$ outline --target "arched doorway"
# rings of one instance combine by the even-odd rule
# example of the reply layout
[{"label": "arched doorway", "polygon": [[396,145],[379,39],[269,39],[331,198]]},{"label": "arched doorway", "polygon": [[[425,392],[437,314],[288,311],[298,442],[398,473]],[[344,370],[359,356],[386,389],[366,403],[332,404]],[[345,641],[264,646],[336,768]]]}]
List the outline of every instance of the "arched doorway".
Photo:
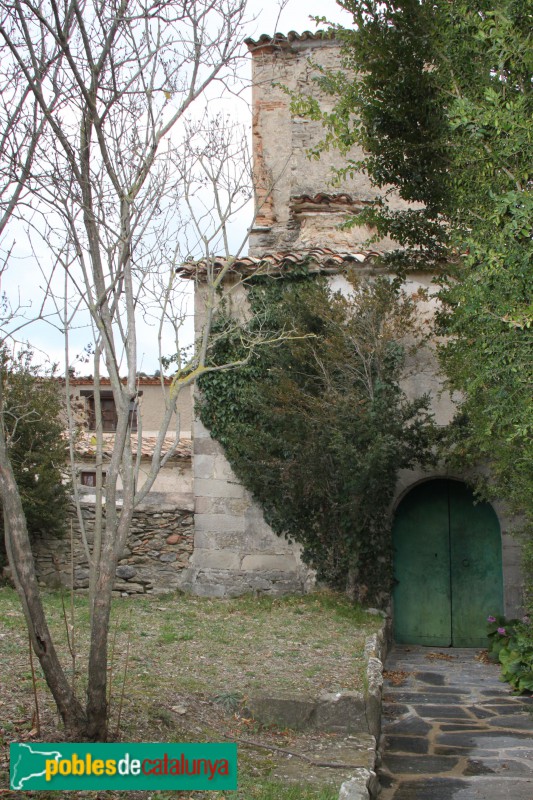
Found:
[{"label": "arched doorway", "polygon": [[438,479],[419,484],[406,495],[398,506],[393,527],[394,569],[394,634],[397,642],[437,646],[476,647],[486,645],[486,616],[503,614],[503,587],[500,526],[491,504],[474,502],[474,496],[465,484],[454,480]]}]

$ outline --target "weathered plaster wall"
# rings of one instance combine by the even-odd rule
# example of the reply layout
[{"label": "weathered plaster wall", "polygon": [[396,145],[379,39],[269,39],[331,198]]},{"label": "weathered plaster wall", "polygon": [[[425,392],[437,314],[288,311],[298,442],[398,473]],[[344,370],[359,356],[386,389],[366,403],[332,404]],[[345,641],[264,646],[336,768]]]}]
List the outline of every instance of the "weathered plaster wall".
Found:
[{"label": "weathered plaster wall", "polygon": [[[435,341],[428,342],[414,354],[407,355],[402,387],[410,400],[425,394],[430,394],[430,405],[438,425],[446,426],[453,418],[455,406],[449,392],[444,388],[444,379],[439,370],[435,349]],[[404,287],[406,294],[416,301],[417,313],[417,323],[421,335],[425,335],[432,322],[438,306],[435,296],[437,289],[431,275],[417,274],[407,275]],[[333,291],[339,291],[346,296],[350,296],[351,286],[344,276],[338,275],[329,280]],[[405,344],[409,345],[408,338]]]},{"label": "weathered plaster wall", "polygon": [[[165,407],[165,396],[170,390],[167,385],[164,390],[160,385],[144,385],[142,388],[143,394],[140,400],[139,406],[142,417],[143,433],[147,434],[159,430],[161,420]],[[189,438],[192,430],[192,396],[191,387],[187,387],[178,394],[177,407],[177,412],[179,416],[179,422],[180,434],[182,438]],[[176,427],[176,417],[174,414],[169,429],[171,433]]]},{"label": "weathered plaster wall", "polygon": [[[332,149],[322,159],[309,159],[308,150],[320,141],[324,133],[321,122],[290,116],[290,98],[283,88],[316,98],[323,110],[330,111],[334,101],[320,90],[315,80],[317,69],[309,64],[309,58],[322,67],[339,69],[340,42],[330,39],[305,39],[251,48],[253,64],[253,106],[252,133],[257,217],[250,239],[250,255],[258,255],[270,249],[301,248],[319,246],[352,251],[368,237],[369,231],[363,227],[341,232],[337,227],[347,216],[375,197],[376,193],[367,176],[360,173],[342,183],[340,188],[333,185],[334,170],[345,165],[347,157]],[[347,203],[343,209],[333,205],[329,211],[309,206],[295,208],[292,198],[301,195],[314,196],[318,192],[335,193],[340,192],[351,195],[353,203]],[[379,250],[388,249],[394,245],[389,239],[379,243]],[[355,159],[361,157],[362,151],[355,147],[349,155]],[[398,199],[392,203],[405,205]]]},{"label": "weathered plaster wall", "polygon": [[[165,409],[165,398],[170,390],[168,383],[163,387],[157,379],[139,379],[139,387],[140,395],[138,405],[138,412],[142,420],[142,428],[143,436],[154,435],[158,432]],[[179,394],[177,404],[177,412],[179,417],[180,438],[190,438],[192,427],[192,393],[189,386]],[[77,421],[83,425],[87,418],[85,410],[86,400],[81,396],[81,392],[91,390],[95,384],[89,379],[77,378],[71,382],[70,393]],[[170,433],[176,429],[177,417],[173,415],[169,428]],[[110,386],[108,380],[102,379],[100,389],[110,391]]]}]

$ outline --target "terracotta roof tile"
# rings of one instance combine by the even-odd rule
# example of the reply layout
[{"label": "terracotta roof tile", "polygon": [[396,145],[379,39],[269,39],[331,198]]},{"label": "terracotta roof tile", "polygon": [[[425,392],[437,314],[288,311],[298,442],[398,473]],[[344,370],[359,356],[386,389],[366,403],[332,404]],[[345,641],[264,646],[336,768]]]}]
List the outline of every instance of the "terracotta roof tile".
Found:
[{"label": "terracotta roof tile", "polygon": [[286,35],[277,31],[274,35],[263,34],[256,40],[250,37],[244,40],[250,50],[271,45],[279,45],[281,46],[289,44],[295,41],[320,40],[327,39],[335,39],[334,32],[326,30],[319,30],[312,32],[307,30],[300,34],[295,31],[289,31]]},{"label": "terracotta roof tile", "polygon": [[188,279],[200,278],[206,273],[208,262],[216,274],[230,263],[232,272],[242,275],[263,274],[278,274],[289,271],[296,266],[301,266],[307,263],[311,272],[324,273],[339,273],[349,265],[368,266],[380,257],[380,253],[373,251],[345,252],[337,252],[327,248],[314,248],[303,250],[267,252],[260,257],[247,256],[229,259],[224,256],[213,257],[209,262],[205,259],[197,261],[190,260],[184,263],[177,271],[180,277]]},{"label": "terracotta roof tile", "polygon": [[[91,432],[83,432],[80,436],[76,444],[76,452],[79,457],[89,459],[95,457],[96,447],[96,435]],[[152,458],[157,440],[157,436],[149,436],[143,435],[141,438],[141,458],[146,459]],[[192,442],[188,439],[181,439],[178,444],[176,450],[170,460],[177,460],[190,458],[192,451]],[[106,459],[111,457],[115,436],[113,433],[103,433],[103,454]],[[168,452],[174,444],[175,440],[175,436],[166,436],[163,444],[162,455]],[[138,444],[138,434],[131,434],[131,444],[134,454],[137,450]]]},{"label": "terracotta roof tile", "polygon": [[[70,378],[69,383],[73,386],[95,385],[93,376],[76,376]],[[152,386],[161,385],[161,377],[150,377],[138,376],[135,383],[139,386]],[[109,386],[111,385],[109,377],[100,377],[100,386]],[[164,377],[163,380],[165,386],[170,385],[173,380],[169,377]],[[127,380],[126,378],[121,378],[121,382],[125,384]],[[64,382],[64,378],[60,380]]]}]

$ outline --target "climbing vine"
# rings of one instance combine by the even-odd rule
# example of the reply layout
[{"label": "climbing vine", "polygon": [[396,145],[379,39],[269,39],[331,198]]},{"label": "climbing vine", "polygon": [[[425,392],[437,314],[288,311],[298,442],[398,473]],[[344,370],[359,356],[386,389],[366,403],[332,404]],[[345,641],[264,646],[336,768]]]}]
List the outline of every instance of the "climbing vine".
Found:
[{"label": "climbing vine", "polygon": [[286,279],[257,279],[249,290],[250,320],[241,326],[224,314],[218,319],[212,351],[213,364],[245,357],[248,345],[260,335],[275,344],[254,347],[245,366],[237,370],[207,374],[201,380],[200,418],[224,448],[236,475],[261,505],[266,519],[276,533],[303,544],[303,559],[317,571],[318,578],[337,588],[351,588],[355,599],[372,603],[384,602],[391,584],[390,506],[399,469],[430,461],[435,434],[426,396],[409,401],[400,385],[407,349],[420,343],[415,322],[415,302],[401,291],[396,282],[381,278],[371,282],[353,280],[350,298],[331,291],[324,279],[302,275]]}]

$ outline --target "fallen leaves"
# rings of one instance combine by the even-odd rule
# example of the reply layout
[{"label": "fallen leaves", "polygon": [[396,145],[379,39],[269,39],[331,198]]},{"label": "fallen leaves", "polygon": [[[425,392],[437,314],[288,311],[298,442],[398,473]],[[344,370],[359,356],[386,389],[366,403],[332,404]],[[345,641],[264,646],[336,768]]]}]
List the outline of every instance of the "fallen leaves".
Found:
[{"label": "fallen leaves", "polygon": [[393,686],[398,686],[404,683],[405,681],[412,673],[408,672],[400,671],[389,671],[385,670],[383,673],[383,677],[389,681]]},{"label": "fallen leaves", "polygon": [[429,660],[438,660],[449,661],[454,660],[458,657],[442,653],[433,652],[426,655],[425,658]]},{"label": "fallen leaves", "polygon": [[474,658],[477,661],[484,664],[488,664],[493,663],[490,658],[487,650],[484,650],[477,653],[476,654]]}]

